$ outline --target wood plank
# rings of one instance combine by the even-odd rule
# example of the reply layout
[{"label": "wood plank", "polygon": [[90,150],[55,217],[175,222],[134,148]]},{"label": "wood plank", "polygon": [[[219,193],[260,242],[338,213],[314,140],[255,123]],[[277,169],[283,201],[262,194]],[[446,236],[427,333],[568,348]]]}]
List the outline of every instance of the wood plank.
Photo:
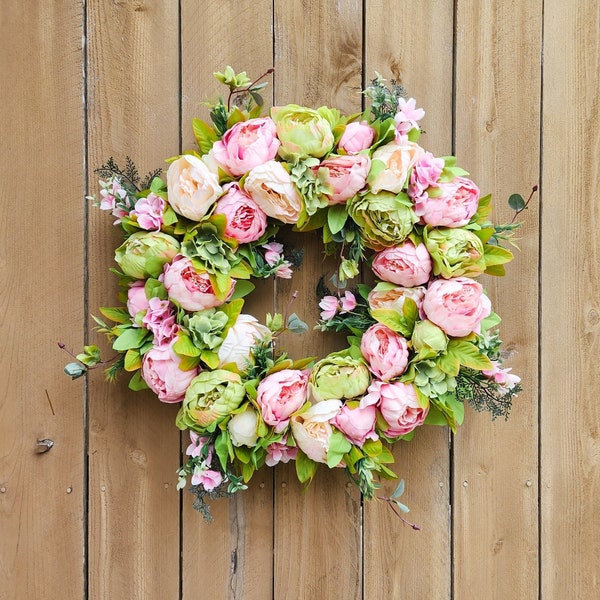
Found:
[{"label": "wood plank", "polygon": [[600,295],[598,229],[600,221],[598,162],[600,143],[599,95],[600,43],[600,13],[596,2],[561,3],[551,0],[544,3],[543,175],[544,206],[542,222],[541,363],[541,447],[542,451],[541,498],[542,597],[546,599],[570,598],[597,598],[600,587],[600,523],[597,512],[600,489],[600,458],[598,389],[600,385],[599,308],[598,299]]},{"label": "wood plank", "polygon": [[[450,597],[450,579],[449,438],[447,428],[427,427],[416,433],[414,440],[407,444],[399,443],[394,446],[395,472],[406,481],[406,491],[403,499],[412,511],[406,517],[424,528],[419,533],[403,526],[383,503],[372,502],[365,506],[365,599],[392,598],[432,598],[441,599]],[[438,156],[452,154],[452,79],[453,1],[428,1],[411,4],[411,16],[407,20],[406,7],[401,3],[393,4],[380,0],[369,0],[366,11],[366,79],[370,81],[376,70],[388,79],[395,77],[406,89],[409,97],[414,97],[426,113],[422,125],[425,132],[420,141],[421,145]],[[382,487],[382,495],[389,495],[397,484],[391,481]],[[415,576],[426,563],[427,576]],[[427,49],[424,53],[423,40],[427,40]]]},{"label": "wood plank", "polygon": [[[200,588],[204,597],[251,600],[264,600],[272,597],[273,533],[273,472],[267,467],[253,477],[248,490],[240,492],[231,499],[215,501],[211,507],[215,522],[207,525],[192,507],[192,496],[186,492],[183,497],[183,598],[197,599]],[[191,126],[192,117],[208,120],[208,109],[201,102],[216,100],[227,89],[214,79],[212,74],[230,65],[238,72],[244,70],[254,79],[272,67],[272,3],[266,0],[254,1],[217,0],[201,3],[191,0],[181,2],[182,16],[182,126],[183,150],[195,147]],[[244,311],[255,316],[264,323],[265,312],[273,310],[273,283],[257,284],[257,288],[246,301]],[[268,104],[273,88],[271,84],[263,93]],[[198,48],[202,48],[202,65],[195,60]],[[187,445],[187,437],[184,433],[184,449]]]},{"label": "wood plank", "polygon": [[[537,415],[537,338],[538,234],[536,229],[538,201],[524,216],[525,225],[518,235],[520,248],[506,278],[483,280],[495,309],[504,319],[500,329],[505,348],[513,355],[506,364],[522,377],[524,390],[516,401],[509,421],[491,421],[489,415],[468,411],[465,426],[454,439],[454,594],[461,598],[538,598],[537,468],[538,464]],[[515,190],[526,194],[538,180],[539,152],[541,25],[542,3],[497,0],[488,3],[458,1],[456,28],[456,120],[455,141],[459,164],[469,171],[484,193],[493,192],[495,200],[495,221],[510,221],[512,214],[505,201]]]},{"label": "wood plank", "polygon": [[[179,495],[176,491],[176,470],[179,465],[179,433],[174,424],[177,406],[161,404],[151,393],[134,393],[128,390],[125,375],[116,386],[105,383],[101,372],[94,372],[89,381],[90,480],[89,487],[89,580],[90,598],[114,598],[151,599],[177,598],[179,594]],[[89,173],[90,191],[96,192],[97,176],[91,171],[112,156],[122,163],[128,154],[134,159],[141,174],[164,165],[164,158],[176,154],[179,144],[179,106],[178,3],[148,3],[131,0],[110,3],[93,0],[87,5]],[[110,216],[90,208],[89,231],[89,291],[90,311],[97,313],[97,306],[113,305],[117,287],[115,277],[108,272],[116,245],[121,237]],[[99,334],[90,334],[90,339],[100,341]],[[112,352],[103,345],[107,357]]]},{"label": "wood plank", "polygon": [[[276,599],[317,598],[342,598],[349,600],[362,598],[361,502],[357,489],[348,482],[343,472],[321,471],[304,495],[296,478],[294,465],[286,465],[276,469],[274,594]],[[275,99],[277,106],[291,102],[315,108],[323,104],[336,107],[347,113],[358,112],[362,106],[360,97],[362,48],[362,2],[355,0],[334,3],[326,0],[309,0],[291,3],[280,0],[275,3]],[[320,276],[328,269],[330,276],[334,266],[322,263],[322,245],[318,234],[306,233],[285,238],[305,250],[303,265],[295,274],[291,282],[278,282],[277,301],[280,312],[288,302],[293,291],[298,290],[300,295],[293,308],[310,326],[318,320],[316,285]],[[286,337],[281,344],[293,358],[315,355],[322,357],[345,341],[311,331],[300,337]]]},{"label": "wood plank", "polygon": [[[82,566],[84,507],[84,448],[82,398],[82,382],[72,383],[61,371],[70,358],[56,347],[59,339],[77,348],[83,341],[82,275],[83,271],[83,154],[81,108],[82,20],[81,7],[71,2],[48,2],[33,12],[20,1],[5,2],[0,20],[0,98],[1,158],[5,173],[0,188],[0,268],[3,284],[0,293],[0,327],[3,342],[0,369],[3,391],[0,403],[0,552],[0,599],[81,597],[84,584]],[[51,439],[55,444],[49,452],[37,455],[37,439]]]}]

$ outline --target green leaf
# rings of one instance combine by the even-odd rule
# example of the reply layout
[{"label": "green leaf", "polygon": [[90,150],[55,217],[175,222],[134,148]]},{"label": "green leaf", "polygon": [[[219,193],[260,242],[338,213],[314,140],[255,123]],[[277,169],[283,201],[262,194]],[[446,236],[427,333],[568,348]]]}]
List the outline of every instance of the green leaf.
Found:
[{"label": "green leaf", "polygon": [[504,264],[511,261],[513,258],[513,254],[508,250],[499,246],[487,244],[484,248],[484,255],[486,266],[487,267]]},{"label": "green leaf", "polygon": [[213,370],[218,368],[219,364],[219,358],[217,353],[207,350],[203,350],[200,356],[200,358],[209,368]]},{"label": "green leaf", "polygon": [[327,454],[327,464],[329,468],[334,468],[339,464],[345,454],[349,452],[352,446],[352,445],[340,431],[334,430],[330,438],[329,447]]},{"label": "green leaf", "polygon": [[181,332],[179,332],[177,341],[172,346],[173,350],[178,356],[183,357],[197,357],[201,355],[201,350],[196,347],[189,336]]},{"label": "green leaf", "polygon": [[131,318],[130,314],[126,308],[110,307],[100,307],[99,309],[102,315],[108,319],[112,321],[120,324],[124,324],[130,322]]},{"label": "green leaf", "polygon": [[327,212],[327,222],[330,230],[332,234],[336,234],[342,230],[346,222],[348,215],[347,211],[345,206],[340,204],[336,204],[331,206]]},{"label": "green leaf", "polygon": [[231,297],[232,300],[239,299],[244,297],[250,294],[255,288],[255,286],[252,282],[244,280],[237,280],[235,286],[234,291]]},{"label": "green leaf", "polygon": [[220,462],[223,471],[227,471],[227,464],[229,456],[228,441],[229,436],[225,428],[216,439],[214,444],[215,450]]},{"label": "green leaf", "polygon": [[297,456],[295,461],[296,471],[298,479],[301,483],[310,483],[314,476],[318,468],[318,464],[314,462],[309,458],[300,450],[298,450]]},{"label": "green leaf", "polygon": [[298,317],[296,313],[292,313],[288,318],[287,325],[286,325],[288,330],[295,334],[302,334],[308,331],[308,325]]},{"label": "green leaf", "polygon": [[501,320],[500,316],[493,311],[489,316],[483,319],[480,324],[481,330],[483,332],[493,328],[500,324]]},{"label": "green leaf", "polygon": [[447,352],[453,354],[463,366],[476,370],[487,370],[493,368],[489,357],[484,354],[472,343],[458,340],[452,340],[449,342]]},{"label": "green leaf", "polygon": [[124,359],[124,369],[129,372],[135,371],[141,367],[142,363],[141,356],[139,351],[135,349],[129,349],[126,353]]},{"label": "green leaf", "polygon": [[137,370],[134,374],[130,381],[128,386],[131,390],[135,391],[139,391],[143,390],[148,389],[148,386],[141,376],[141,371]]},{"label": "green leaf", "polygon": [[192,120],[192,125],[195,138],[199,148],[202,154],[208,154],[212,147],[215,141],[217,141],[218,137],[214,129],[202,120],[196,118]]},{"label": "green leaf", "polygon": [[147,329],[130,327],[123,332],[113,343],[113,349],[120,352],[135,348],[139,348],[143,345],[144,340],[150,333]]},{"label": "green leaf", "polygon": [[520,211],[524,209],[526,204],[524,199],[521,195],[517,193],[518,194],[513,194],[509,197],[508,202],[510,208],[516,211]]},{"label": "green leaf", "polygon": [[[370,311],[373,318],[377,321],[385,325],[394,331],[398,332],[407,337],[410,337],[413,327],[409,326],[405,318],[396,311],[391,309],[376,309]],[[405,304],[406,302],[408,299],[405,299]]]},{"label": "green leaf", "polygon": [[233,300],[224,305],[220,306],[218,310],[224,313],[228,318],[227,324],[225,325],[225,329],[227,329],[234,325],[238,317],[241,313],[244,303],[243,299],[237,299]]},{"label": "green leaf", "polygon": [[82,376],[86,373],[87,369],[84,365],[76,362],[72,362],[67,364],[64,368],[64,372],[74,380]]}]

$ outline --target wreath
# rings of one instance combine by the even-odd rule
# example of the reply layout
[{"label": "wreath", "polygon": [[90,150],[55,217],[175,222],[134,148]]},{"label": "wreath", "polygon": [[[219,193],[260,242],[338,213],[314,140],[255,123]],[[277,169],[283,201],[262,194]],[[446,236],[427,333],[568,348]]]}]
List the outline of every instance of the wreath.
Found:
[{"label": "wreath", "polygon": [[[165,182],[160,169],[142,180],[130,158],[123,169],[112,159],[96,171],[102,176],[97,204],[114,215],[126,238],[115,252],[121,305],[99,309],[104,318],[95,318],[99,331],[107,335],[117,354],[105,371],[110,381],[123,371],[131,374],[131,390],[151,389],[163,403],[181,403],[175,425],[191,435],[185,464],[180,468],[178,490],[190,479],[196,508],[209,518],[206,500],[244,490],[256,470],[294,460],[299,481],[308,484],[321,464],[343,468],[367,499],[376,498],[379,478],[393,478],[391,444],[410,439],[421,425],[448,425],[454,433],[463,420],[466,404],[506,417],[521,380],[503,367],[497,315],[477,278],[480,274],[501,275],[512,254],[505,246],[518,224],[494,225],[490,222],[490,195],[484,197],[453,157],[436,157],[418,144],[423,112],[395,81],[388,83],[379,74],[363,92],[370,107],[361,114],[345,116],[332,107],[309,108],[293,104],[273,108],[262,117],[264,76],[255,81],[229,67],[214,76],[229,88],[229,97],[210,106],[211,124],[194,118],[193,127],[198,149],[170,159]],[[267,314],[264,324],[243,310],[244,297],[253,291],[252,278],[291,278],[299,253],[284,247],[277,234],[285,224],[300,232],[321,230],[324,253],[337,257],[337,272],[326,282],[322,278],[318,330],[347,333],[347,348],[323,357],[290,358],[274,344],[283,331],[301,334],[309,328],[297,314]],[[64,368],[73,379],[102,364],[98,346],[90,345]],[[374,285],[351,285],[363,266],[374,273]],[[408,509],[399,501],[402,483],[386,501],[399,516]],[[527,204],[515,195],[510,200],[518,214]]]}]

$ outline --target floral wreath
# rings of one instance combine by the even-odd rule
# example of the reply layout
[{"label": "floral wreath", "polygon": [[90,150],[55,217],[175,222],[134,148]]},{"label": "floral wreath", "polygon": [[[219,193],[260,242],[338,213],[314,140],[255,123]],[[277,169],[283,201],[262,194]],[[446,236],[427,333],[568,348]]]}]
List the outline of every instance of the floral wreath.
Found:
[{"label": "floral wreath", "polygon": [[[490,222],[490,195],[484,197],[453,157],[438,158],[418,145],[423,112],[395,81],[388,83],[378,74],[364,92],[371,108],[350,117],[328,107],[313,109],[292,104],[271,109],[268,116],[261,116],[263,76],[254,82],[229,67],[214,76],[229,88],[229,97],[210,106],[211,124],[194,118],[193,127],[199,149],[171,159],[164,182],[159,169],[142,180],[130,159],[123,170],[111,159],[97,171],[102,178],[98,205],[115,216],[126,237],[115,253],[121,306],[99,309],[106,321],[94,318],[117,354],[105,372],[112,381],[121,370],[133,374],[128,386],[133,390],[149,388],[165,403],[181,403],[175,425],[191,434],[186,463],[180,468],[178,490],[190,479],[196,508],[210,518],[207,500],[245,489],[256,469],[294,460],[299,481],[309,484],[320,464],[343,468],[367,499],[377,497],[378,477],[393,479],[391,443],[410,439],[421,425],[448,425],[454,433],[463,420],[465,403],[506,418],[521,379],[503,368],[497,326],[500,321],[476,276],[483,274],[502,275],[513,254],[503,246],[518,224],[495,226]],[[301,232],[321,229],[325,254],[338,256],[338,270],[331,279],[332,292],[322,284],[320,331],[347,332],[348,348],[321,358],[293,359],[275,350],[274,340],[285,330],[300,334],[309,328],[297,315],[267,314],[265,324],[243,311],[243,298],[254,289],[250,278],[292,277],[295,258],[276,238],[284,223]],[[64,370],[74,378],[103,363],[97,346],[89,345]],[[375,285],[348,285],[367,264],[376,278]],[[402,482],[386,501],[398,516],[408,510],[398,499],[404,487]],[[516,194],[509,200],[517,215],[527,204]]]}]

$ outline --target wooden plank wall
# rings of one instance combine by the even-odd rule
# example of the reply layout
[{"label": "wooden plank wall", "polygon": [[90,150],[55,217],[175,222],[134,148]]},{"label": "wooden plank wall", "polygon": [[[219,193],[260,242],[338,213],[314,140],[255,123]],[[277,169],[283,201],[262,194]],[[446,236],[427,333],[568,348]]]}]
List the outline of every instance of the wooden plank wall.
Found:
[{"label": "wooden plank wall", "polygon": [[[426,0],[400,3],[389,0],[182,0],[173,3],[154,0],[48,0],[32,8],[16,0],[5,0],[0,15],[0,106],[2,177],[0,181],[0,324],[4,349],[0,358],[0,600],[64,599],[299,599],[594,599],[600,592],[599,456],[598,364],[599,360],[598,194],[600,10],[597,3],[550,0]],[[362,108],[359,90],[375,71],[398,77],[426,111],[424,145],[439,155],[455,153],[484,191],[494,192],[498,220],[511,218],[503,200],[512,192],[542,187],[519,232],[521,249],[506,278],[487,282],[494,305],[504,317],[503,338],[525,387],[508,422],[491,422],[488,414],[467,413],[467,423],[452,440],[444,428],[420,431],[413,442],[395,448],[396,469],[407,481],[406,500],[422,532],[403,527],[383,505],[365,504],[340,473],[320,473],[309,490],[302,494],[290,466],[259,472],[248,491],[214,505],[215,522],[207,526],[191,508],[191,495],[174,490],[181,449],[186,443],[173,425],[176,408],[103,382],[101,372],[73,383],[60,373],[67,358],[56,346],[58,340],[77,350],[86,340],[101,343],[88,315],[113,300],[117,288],[108,270],[119,237],[107,218],[83,199],[97,187],[93,169],[111,155],[122,162],[129,153],[143,172],[161,165],[163,159],[193,146],[191,117],[207,115],[202,103],[220,92],[211,74],[228,64],[256,75],[276,67],[268,103],[330,104],[351,113]],[[317,314],[314,286],[323,269],[317,237],[306,234],[288,240],[306,246],[306,260],[292,282],[260,286],[251,309],[259,316],[286,303],[293,289],[301,292],[294,309],[311,321]],[[286,342],[292,355],[322,354],[341,343],[333,337],[314,334]],[[36,441],[47,437],[56,443],[48,453],[37,454]]]}]

